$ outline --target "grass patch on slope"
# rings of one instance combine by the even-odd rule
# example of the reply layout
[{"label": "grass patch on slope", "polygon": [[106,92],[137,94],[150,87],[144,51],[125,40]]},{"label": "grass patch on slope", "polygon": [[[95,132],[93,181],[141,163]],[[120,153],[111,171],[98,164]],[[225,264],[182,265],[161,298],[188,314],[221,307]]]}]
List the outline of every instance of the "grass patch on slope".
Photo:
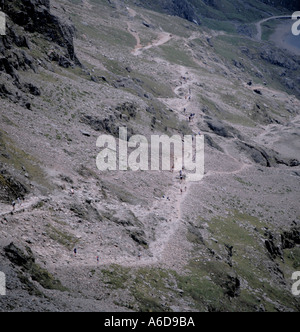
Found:
[{"label": "grass patch on slope", "polygon": [[30,155],[20,148],[9,138],[7,134],[0,130],[0,145],[2,153],[0,155],[0,162],[8,165],[12,167],[20,173],[24,173],[24,168],[28,176],[31,181],[34,181],[38,184],[43,188],[49,190],[53,189],[47,180],[44,172],[39,165],[41,164],[37,159]]}]

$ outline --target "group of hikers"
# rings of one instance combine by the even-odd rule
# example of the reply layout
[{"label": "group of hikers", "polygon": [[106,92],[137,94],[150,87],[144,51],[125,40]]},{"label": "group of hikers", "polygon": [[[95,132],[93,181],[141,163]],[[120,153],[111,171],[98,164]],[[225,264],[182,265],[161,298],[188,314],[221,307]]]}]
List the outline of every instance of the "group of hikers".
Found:
[{"label": "group of hikers", "polygon": [[[77,257],[77,251],[78,253],[77,248],[74,248],[73,252],[75,257]],[[96,259],[98,265],[100,262],[100,258],[97,254]]]},{"label": "group of hikers", "polygon": [[[184,183],[185,178],[184,169],[184,165],[181,170],[179,172],[179,176],[180,184],[182,185]],[[180,188],[181,193],[182,193],[187,190],[187,189],[186,185],[183,190],[183,188],[181,185],[181,190]],[[171,171],[173,174],[174,170],[174,163],[171,168]],[[170,201],[169,197],[166,197],[164,194],[163,198],[168,198],[166,199]]]},{"label": "group of hikers", "polygon": [[194,120],[195,117],[195,113],[191,113],[189,116],[189,122],[193,122],[191,121]]},{"label": "group of hikers", "polygon": [[[192,97],[191,98],[192,91],[191,93],[191,88],[189,88],[189,91],[187,95],[185,95],[185,100],[191,101]],[[190,122],[194,119],[195,115],[195,113],[190,113],[188,117],[188,121]],[[188,80],[188,78],[183,76],[181,76],[180,79],[181,86],[183,84],[182,81],[187,82]],[[187,112],[187,110],[186,106],[183,110],[184,114],[188,113]]]}]

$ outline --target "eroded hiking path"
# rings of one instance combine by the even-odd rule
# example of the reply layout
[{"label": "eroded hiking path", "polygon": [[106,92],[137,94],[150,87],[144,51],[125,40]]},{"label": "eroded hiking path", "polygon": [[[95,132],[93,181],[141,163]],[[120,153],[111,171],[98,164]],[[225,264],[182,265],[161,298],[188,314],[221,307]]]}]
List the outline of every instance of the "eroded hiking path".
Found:
[{"label": "eroded hiking path", "polygon": [[255,24],[257,30],[257,34],[255,35],[255,39],[259,41],[263,40],[262,39],[262,24],[271,20],[286,19],[291,19],[291,16],[284,15],[286,16],[274,16],[267,18],[264,19],[260,21]]},{"label": "eroded hiking path", "polygon": [[[152,206],[148,209],[141,210],[141,207],[130,207],[136,217],[146,224],[149,224],[150,216],[154,214],[159,222],[153,226],[154,232],[154,239],[150,241],[148,250],[142,251],[140,257],[121,255],[117,256],[109,255],[109,251],[101,252],[100,237],[110,230],[103,230],[103,234],[92,233],[87,236],[88,240],[83,240],[80,252],[80,257],[75,258],[61,253],[61,258],[66,264],[70,264],[74,266],[97,266],[96,257],[98,253],[100,257],[100,266],[115,264],[127,267],[138,267],[155,265],[160,264],[171,267],[175,264],[185,266],[188,260],[190,251],[190,244],[186,239],[186,222],[184,216],[184,205],[194,186],[201,185],[201,183],[189,183],[179,178],[179,171],[172,173],[173,184],[168,189],[164,196],[154,200]],[[175,111],[179,119],[188,123],[193,133],[198,136],[199,130],[196,121],[189,121],[189,113],[197,113],[197,104],[193,98],[193,87],[197,80],[196,75],[191,72],[191,68],[178,65],[172,65],[174,70],[178,73],[178,79],[172,83],[175,97],[171,98],[160,99],[163,103]],[[157,39],[147,46],[142,46],[139,34],[134,28],[133,19],[137,14],[135,11],[127,8],[130,15],[131,21],[127,22],[128,26],[128,30],[135,38],[137,43],[135,48],[132,52],[135,56],[139,55],[145,50],[165,44],[174,36],[170,34],[162,31],[159,35]],[[232,157],[237,166],[234,171],[224,172],[209,171],[204,177],[237,174],[245,169],[249,165],[243,164]],[[28,211],[40,200],[33,198],[23,204],[22,207],[17,207],[15,213],[24,211]],[[6,206],[5,210],[0,211],[0,215],[11,213],[11,209]],[[53,262],[57,260],[57,254],[55,250],[53,252]],[[54,197],[55,201],[60,197]]]},{"label": "eroded hiking path", "polygon": [[[203,183],[190,183],[180,179],[179,172],[176,171],[169,175],[172,177],[172,183],[166,190],[164,197],[160,197],[154,200],[152,206],[145,208],[138,206],[128,206],[137,218],[149,229],[153,228],[153,238],[149,238],[149,248],[146,250],[142,249],[140,257],[125,253],[117,254],[110,253],[110,248],[101,247],[101,238],[111,231],[108,229],[97,229],[87,234],[80,234],[80,253],[75,257],[69,252],[57,252],[56,248],[48,249],[46,254],[42,249],[42,256],[46,255],[50,255],[48,262],[51,264],[51,259],[55,267],[58,259],[61,261],[62,266],[85,267],[108,266],[115,264],[126,267],[140,267],[162,265],[166,267],[179,269],[184,267],[191,257],[192,247],[192,243],[186,240],[187,228],[187,222],[184,217],[185,205],[195,186],[201,186]],[[188,122],[188,113],[184,112],[184,108],[196,112],[197,103],[193,98],[193,85],[197,81],[197,77],[191,72],[190,68],[179,65],[173,68],[178,74],[178,79],[172,83],[175,96],[174,98],[161,99],[167,106],[171,106],[181,120],[187,121],[193,133],[197,136],[198,130],[197,121]],[[205,174],[205,178],[212,176],[224,176],[241,173],[248,165],[242,163],[238,160],[232,157],[233,161],[236,166],[235,170],[226,172],[222,172],[210,171]],[[32,197],[16,208],[15,213],[29,212],[41,199],[36,197]],[[4,216],[11,213],[12,208],[8,205],[0,207],[0,215]],[[58,195],[51,198],[55,203],[66,199]],[[98,264],[96,260],[97,254],[101,260]],[[155,220],[153,225],[149,224],[151,220]],[[224,152],[231,157],[227,151]]]},{"label": "eroded hiking path", "polygon": [[29,210],[41,201],[41,198],[37,197],[32,197],[23,202],[19,203],[16,202],[16,205],[14,211],[12,207],[5,204],[1,204],[0,207],[0,216],[3,217],[13,214],[18,214]]},{"label": "eroded hiking path", "polygon": [[[132,54],[136,56],[141,55],[144,50],[146,50],[166,44],[168,41],[172,39],[172,35],[163,31],[160,32],[157,39],[152,42],[151,42],[146,46],[141,45],[141,40],[138,32],[134,29],[132,21],[129,22],[127,22],[128,28],[129,33],[136,39],[136,45],[133,51],[132,50]],[[130,19],[133,20],[137,15],[137,13],[132,9],[127,7],[128,13],[129,11]],[[144,18],[143,15],[142,18]]]},{"label": "eroded hiking path", "polygon": [[[114,263],[124,266],[136,267],[156,265],[162,263],[166,266],[172,267],[175,266],[178,268],[185,265],[189,257],[189,244],[186,240],[186,223],[183,213],[183,207],[187,198],[192,191],[194,185],[202,185],[198,183],[190,183],[180,179],[179,172],[172,173],[173,182],[166,194],[162,197],[155,200],[152,206],[146,214],[140,212],[138,207],[131,210],[137,217],[146,222],[150,219],[151,214],[156,215],[160,221],[155,227],[155,239],[149,245],[149,249],[150,255],[146,254],[142,254],[140,258],[130,257],[123,257],[115,258]],[[178,66],[178,81],[173,90],[176,95],[176,98],[161,99],[166,105],[171,106],[181,120],[188,121],[187,113],[182,110],[185,108],[194,109],[192,87],[197,78],[184,66]],[[243,163],[230,155],[226,149],[225,154],[236,164],[236,170],[220,172],[209,170],[204,177],[235,175],[241,173],[251,165]],[[193,120],[189,124],[194,134],[198,135],[199,129]],[[103,257],[101,261],[104,265],[112,263],[107,258]]]},{"label": "eroded hiking path", "polygon": [[[143,267],[163,264],[164,266],[180,268],[185,266],[190,257],[189,256],[193,245],[186,240],[187,222],[184,217],[184,207],[189,195],[193,194],[193,190],[194,186],[201,186],[203,183],[189,183],[184,180],[180,180],[179,172],[175,171],[172,175],[172,184],[168,189],[163,197],[155,199],[151,207],[145,210],[139,206],[129,207],[136,217],[144,223],[146,227],[153,228],[154,238],[149,241],[149,246],[148,250],[141,250],[141,257],[124,255],[122,256],[110,256],[106,253],[99,251],[99,242],[94,240],[89,243],[82,253],[86,258],[78,264],[92,266],[96,264],[95,259],[98,250],[100,258],[100,266],[115,264],[126,267]],[[197,125],[197,121],[189,121],[189,112],[200,113],[196,110],[197,104],[193,94],[193,85],[197,80],[196,75],[192,73],[190,68],[179,65],[173,68],[178,74],[178,80],[173,82],[173,91],[176,97],[172,98],[159,99],[164,103],[171,108],[177,113],[179,119],[188,123],[194,135],[198,135],[199,129]],[[204,179],[213,176],[227,176],[239,174],[250,166],[231,156],[229,152],[225,148],[224,152],[236,167],[233,170],[217,172],[219,171],[210,170],[205,174]],[[152,225],[148,225],[153,219],[153,214],[158,221]]]},{"label": "eroded hiking path", "polygon": [[150,43],[146,46],[141,45],[141,43],[139,35],[136,31],[132,29],[130,23],[128,23],[129,27],[128,29],[132,35],[136,38],[137,43],[134,50],[133,49],[132,54],[136,56],[141,55],[143,51],[151,49],[151,48],[160,46],[166,44],[170,39],[171,41],[172,35],[170,34],[165,32],[161,32],[156,40]]}]

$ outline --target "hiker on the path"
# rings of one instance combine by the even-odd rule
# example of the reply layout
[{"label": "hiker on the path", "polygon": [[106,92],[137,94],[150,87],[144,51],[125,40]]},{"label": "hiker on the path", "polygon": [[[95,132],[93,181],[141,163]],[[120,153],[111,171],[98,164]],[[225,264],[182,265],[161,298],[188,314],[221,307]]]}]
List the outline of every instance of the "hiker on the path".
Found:
[{"label": "hiker on the path", "polygon": [[15,211],[16,202],[14,200],[12,203],[12,208],[13,210],[11,211]]},{"label": "hiker on the path", "polygon": [[100,259],[98,255],[97,258],[97,264],[99,264]]},{"label": "hiker on the path", "polygon": [[180,170],[179,174],[180,178],[181,183],[183,179],[183,174],[182,170]]},{"label": "hiker on the path", "polygon": [[195,117],[195,113],[191,113],[189,117],[189,122],[191,122],[194,118]]},{"label": "hiker on the path", "polygon": [[77,248],[74,248],[74,254],[76,257],[77,253]]},{"label": "hiker on the path", "polygon": [[138,259],[141,260],[141,252],[139,252],[138,255]]}]

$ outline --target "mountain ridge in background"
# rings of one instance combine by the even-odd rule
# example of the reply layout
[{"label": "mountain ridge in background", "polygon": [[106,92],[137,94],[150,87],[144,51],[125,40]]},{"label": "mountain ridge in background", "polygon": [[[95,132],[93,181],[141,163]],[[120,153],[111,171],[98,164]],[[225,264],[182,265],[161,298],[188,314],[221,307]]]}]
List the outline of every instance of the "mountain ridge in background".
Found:
[{"label": "mountain ridge in background", "polygon": [[156,1],[138,0],[137,3],[147,8],[157,10],[170,15],[175,15],[183,18],[195,23],[200,24],[204,18],[227,21],[233,20],[234,21],[246,23],[260,18],[267,15],[271,15],[272,7],[281,10],[286,10],[286,13],[299,9],[299,5],[297,1],[271,1],[265,0],[243,1],[225,0],[221,1],[209,0],[170,0]]}]

